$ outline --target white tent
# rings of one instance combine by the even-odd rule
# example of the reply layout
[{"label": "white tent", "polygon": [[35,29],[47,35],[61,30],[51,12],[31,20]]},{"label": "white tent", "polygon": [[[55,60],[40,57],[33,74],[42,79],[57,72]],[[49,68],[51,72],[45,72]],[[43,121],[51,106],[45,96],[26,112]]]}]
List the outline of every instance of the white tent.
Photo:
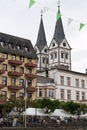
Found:
[{"label": "white tent", "polygon": [[26,112],[26,115],[39,116],[47,116],[47,114],[44,114],[43,109],[37,108],[27,108],[25,113],[24,111],[23,114],[24,116]]},{"label": "white tent", "polygon": [[50,116],[57,116],[55,117],[59,116],[60,118],[69,117],[74,117],[72,116],[74,115],[70,114],[62,109],[56,109],[53,113],[52,112]]},{"label": "white tent", "polygon": [[87,119],[87,113],[86,113],[82,115],[80,115],[80,118],[85,119]]}]

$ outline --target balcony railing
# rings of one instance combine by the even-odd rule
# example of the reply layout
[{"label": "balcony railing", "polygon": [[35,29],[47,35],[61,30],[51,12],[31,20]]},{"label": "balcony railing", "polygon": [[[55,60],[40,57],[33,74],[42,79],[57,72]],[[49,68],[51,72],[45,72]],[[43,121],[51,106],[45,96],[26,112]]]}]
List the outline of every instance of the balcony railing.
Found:
[{"label": "balcony railing", "polygon": [[22,89],[22,86],[14,85],[10,85],[9,84],[8,89],[13,90],[18,90]]},{"label": "balcony railing", "polygon": [[29,74],[25,74],[25,77],[28,78],[32,79],[37,78],[37,75],[31,73]]},{"label": "balcony railing", "polygon": [[7,86],[4,86],[6,85],[1,84],[0,85],[0,89],[1,89]]},{"label": "balcony railing", "polygon": [[0,70],[0,74],[4,74],[5,72],[5,70]]},{"label": "balcony railing", "polygon": [[8,60],[8,62],[9,64],[20,65],[24,62],[23,61],[17,60]]},{"label": "balcony railing", "polygon": [[25,67],[29,67],[32,68],[37,67],[37,64],[35,64],[31,62],[29,63],[25,63]]},{"label": "balcony railing", "polygon": [[0,62],[4,62],[5,60],[5,58],[1,58],[0,56]]},{"label": "balcony railing", "polygon": [[15,71],[9,71],[8,74],[10,76],[17,76],[18,77],[23,75],[23,73]]},{"label": "balcony railing", "polygon": [[27,92],[28,92],[32,93],[37,91],[37,88],[35,87],[27,87]]}]

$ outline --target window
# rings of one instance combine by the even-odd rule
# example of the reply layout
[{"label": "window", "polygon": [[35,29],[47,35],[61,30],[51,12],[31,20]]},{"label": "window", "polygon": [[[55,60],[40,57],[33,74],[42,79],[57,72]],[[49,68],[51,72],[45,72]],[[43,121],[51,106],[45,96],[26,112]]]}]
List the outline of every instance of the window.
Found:
[{"label": "window", "polygon": [[70,101],[71,99],[71,90],[67,90],[67,100]]},{"label": "window", "polygon": [[3,76],[2,77],[2,83],[3,85],[7,85],[7,77]]},{"label": "window", "polygon": [[29,87],[32,83],[32,80],[28,80],[28,82],[27,83]]},{"label": "window", "polygon": [[53,43],[52,46],[53,48],[55,45],[55,43]]},{"label": "window", "polygon": [[82,92],[82,99],[84,102],[85,98],[85,92]]},{"label": "window", "polygon": [[28,58],[27,61],[29,63],[33,62],[31,61],[33,60]]},{"label": "window", "polygon": [[14,85],[15,85],[16,82],[16,78],[13,78],[12,76],[11,80],[11,84]]},{"label": "window", "polygon": [[66,59],[68,59],[68,53],[66,53],[65,56]]},{"label": "window", "polygon": [[1,94],[2,96],[0,97],[4,100],[6,100],[7,92],[6,91],[2,91]]},{"label": "window", "polygon": [[32,93],[28,93],[27,96],[28,99],[32,98]]},{"label": "window", "polygon": [[60,76],[60,84],[63,85],[64,85],[64,76]]},{"label": "window", "polygon": [[14,71],[15,71],[16,67],[15,66],[11,66],[11,70]]},{"label": "window", "polygon": [[61,52],[61,58],[64,58],[64,54],[65,53]]},{"label": "window", "polygon": [[43,96],[43,92],[42,89],[39,89],[39,97],[42,97]]},{"label": "window", "polygon": [[78,102],[80,98],[79,91],[76,91],[76,99]]},{"label": "window", "polygon": [[20,72],[23,73],[24,73],[24,68],[22,67],[20,67]]},{"label": "window", "polygon": [[20,60],[23,61],[24,61],[24,57],[20,57]]},{"label": "window", "polygon": [[76,87],[79,87],[79,79],[75,79],[75,83]]},{"label": "window", "polygon": [[70,79],[71,81],[70,77],[67,77],[67,86],[70,86],[71,84]]},{"label": "window", "polygon": [[21,46],[17,46],[18,50],[21,50]]},{"label": "window", "polygon": [[2,53],[2,58],[6,58],[7,59],[8,58],[8,54],[4,53]]},{"label": "window", "polygon": [[31,68],[30,70],[29,68],[27,71],[28,74],[31,74],[32,72]]},{"label": "window", "polygon": [[16,97],[16,92],[11,92],[10,94],[10,98],[14,100]]},{"label": "window", "polygon": [[51,55],[51,59],[53,59],[53,54],[51,52],[50,57]]},{"label": "window", "polygon": [[16,60],[16,55],[12,55],[12,60]]},{"label": "window", "polygon": [[54,53],[54,58],[57,58],[57,52]]},{"label": "window", "polygon": [[22,99],[24,98],[24,93],[19,93],[19,98]]},{"label": "window", "polygon": [[64,89],[61,89],[60,92],[60,97],[63,101],[64,99]]},{"label": "window", "polygon": [[85,81],[83,80],[81,80],[81,88],[85,88]]},{"label": "window", "polygon": [[54,90],[53,89],[49,89],[49,97],[52,98],[54,97]]},{"label": "window", "polygon": [[25,47],[25,51],[28,51],[28,49],[29,48]]},{"label": "window", "polygon": [[45,58],[42,59],[43,63],[45,63]]},{"label": "window", "polygon": [[66,46],[66,43],[64,41],[63,46]]},{"label": "window", "polygon": [[7,64],[2,64],[2,68],[3,70],[7,70]]},{"label": "window", "polygon": [[47,53],[47,49],[43,49],[45,50],[43,51]]},{"label": "window", "polygon": [[22,86],[24,85],[24,79],[20,79],[19,81],[19,85]]}]

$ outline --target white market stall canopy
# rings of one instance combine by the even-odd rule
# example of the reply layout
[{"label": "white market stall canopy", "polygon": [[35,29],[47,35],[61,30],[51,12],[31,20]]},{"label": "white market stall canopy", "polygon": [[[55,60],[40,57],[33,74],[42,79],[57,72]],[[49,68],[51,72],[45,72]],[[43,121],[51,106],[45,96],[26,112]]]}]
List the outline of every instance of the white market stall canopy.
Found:
[{"label": "white market stall canopy", "polygon": [[53,113],[52,112],[50,116],[63,117],[74,117],[72,116],[74,115],[70,114],[62,109],[56,109]]},{"label": "white market stall canopy", "polygon": [[43,109],[37,108],[27,108],[25,113],[24,111],[23,114],[24,116],[26,112],[26,115],[37,116],[47,116],[47,114],[44,114],[44,113]]}]

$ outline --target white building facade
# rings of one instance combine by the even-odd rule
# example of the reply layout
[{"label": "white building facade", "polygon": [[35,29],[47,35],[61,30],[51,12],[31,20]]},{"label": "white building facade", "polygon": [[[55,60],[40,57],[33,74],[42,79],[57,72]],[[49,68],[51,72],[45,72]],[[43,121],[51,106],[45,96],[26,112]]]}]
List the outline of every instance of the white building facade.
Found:
[{"label": "white building facade", "polygon": [[[38,72],[38,76],[41,76],[45,78],[53,79],[53,84],[50,82],[41,82],[43,81],[37,82],[37,85],[38,89],[37,96],[38,98],[44,98],[44,97],[52,99],[58,99],[61,101],[68,101],[83,102],[87,100],[87,73],[83,73],[72,71],[71,58],[71,51],[72,49],[67,41],[65,36],[63,26],[61,17],[58,21],[57,19],[56,23],[53,37],[49,46],[49,48],[47,45],[46,38],[44,30],[43,21],[42,17],[41,15],[41,19],[39,31],[37,41],[35,47],[36,53],[38,57],[38,69],[37,67]],[[44,94],[44,90],[46,90],[45,92],[48,93],[49,89],[49,88],[53,88],[51,91],[52,95],[55,95],[53,96],[49,96],[50,94],[47,95],[47,96]],[[60,13],[60,8],[58,5],[58,13]],[[42,91],[42,94],[39,93]],[[42,23],[42,27],[41,25]],[[42,95],[42,97],[40,96]],[[46,60],[43,60],[44,59]]]}]

